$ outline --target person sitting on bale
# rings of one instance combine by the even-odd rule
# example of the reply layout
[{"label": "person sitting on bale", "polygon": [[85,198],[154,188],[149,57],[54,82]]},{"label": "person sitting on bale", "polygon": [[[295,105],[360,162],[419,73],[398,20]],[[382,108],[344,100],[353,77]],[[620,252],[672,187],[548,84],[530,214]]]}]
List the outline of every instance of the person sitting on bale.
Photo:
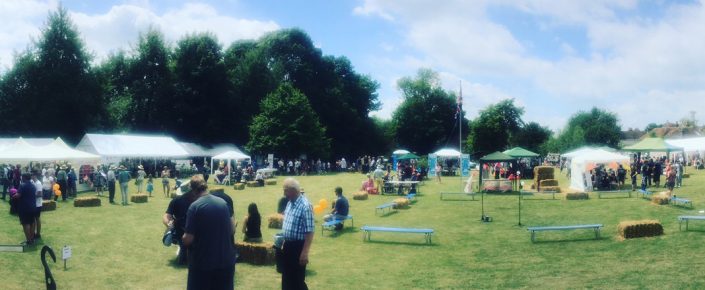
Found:
[{"label": "person sitting on bale", "polygon": [[[334,219],[339,220],[343,220],[347,218],[349,211],[349,204],[347,199],[343,196],[343,192],[341,187],[335,187],[336,200],[334,203],[334,207],[330,214],[324,216],[324,221],[329,221]],[[342,228],[342,224],[338,225],[340,226],[336,225],[336,229]]]},{"label": "person sitting on bale", "polygon": [[260,227],[261,225],[261,217],[256,204],[251,202],[248,207],[248,214],[244,220],[244,225],[242,229],[242,233],[244,234],[244,241],[252,243],[262,243],[262,235]]},{"label": "person sitting on bale", "polygon": [[367,180],[362,183],[362,187],[361,190],[365,191],[369,194],[378,194],[378,192],[374,181],[369,173],[367,175]]},{"label": "person sitting on bale", "polygon": [[256,174],[255,180],[256,180],[259,186],[264,186],[265,182],[264,178],[261,172],[258,171]]}]

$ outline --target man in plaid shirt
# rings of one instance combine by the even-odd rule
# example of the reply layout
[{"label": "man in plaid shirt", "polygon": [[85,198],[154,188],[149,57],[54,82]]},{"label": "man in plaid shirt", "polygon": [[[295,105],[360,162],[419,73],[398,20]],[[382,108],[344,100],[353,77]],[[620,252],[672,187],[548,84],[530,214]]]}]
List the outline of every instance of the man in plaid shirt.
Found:
[{"label": "man in plaid shirt", "polygon": [[308,261],[309,250],[314,236],[314,224],[312,207],[308,200],[300,193],[300,185],[298,181],[292,178],[286,178],[283,183],[283,189],[285,195],[289,201],[285,210],[282,230],[283,232],[284,243],[282,247],[283,260],[282,271],[282,289],[308,289],[305,280],[305,272]]}]

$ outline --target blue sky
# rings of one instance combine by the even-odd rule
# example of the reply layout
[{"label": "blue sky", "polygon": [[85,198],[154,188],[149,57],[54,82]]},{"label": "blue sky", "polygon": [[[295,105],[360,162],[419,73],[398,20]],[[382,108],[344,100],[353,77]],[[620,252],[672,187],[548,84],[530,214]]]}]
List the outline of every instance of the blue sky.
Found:
[{"label": "blue sky", "polygon": [[[174,1],[170,0],[98,1],[62,1],[70,12],[88,48],[98,60],[119,49],[130,50],[139,33],[151,25],[162,30],[172,44],[187,32],[210,31],[216,34],[224,47],[239,39],[256,38],[267,32],[281,28],[298,27],[308,32],[314,42],[325,54],[348,57],[358,72],[369,75],[381,84],[379,92],[383,108],[372,114],[388,119],[401,100],[395,81],[402,77],[414,75],[419,68],[430,68],[438,72],[445,88],[457,91],[462,81],[465,108],[473,118],[481,108],[506,98],[514,98],[517,104],[525,108],[524,121],[535,121],[559,131],[573,113],[596,106],[617,113],[623,128],[643,128],[651,122],[677,121],[695,111],[698,119],[705,113],[705,1],[620,0],[564,1],[545,0],[443,1],[420,0],[280,1]],[[49,11],[59,4],[53,0],[0,0],[0,16],[5,25],[0,26],[0,72],[12,65],[13,52],[23,50],[38,33]]]}]

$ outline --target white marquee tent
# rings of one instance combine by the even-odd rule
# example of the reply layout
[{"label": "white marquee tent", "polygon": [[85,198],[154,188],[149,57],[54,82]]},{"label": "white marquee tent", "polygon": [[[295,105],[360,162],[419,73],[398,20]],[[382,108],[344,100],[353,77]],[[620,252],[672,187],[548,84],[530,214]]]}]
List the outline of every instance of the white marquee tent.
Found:
[{"label": "white marquee tent", "polygon": [[697,138],[675,139],[664,140],[669,144],[678,147],[682,147],[685,152],[705,151],[705,137],[698,137]]},{"label": "white marquee tent", "polygon": [[[244,153],[236,151],[227,151],[220,154],[216,155],[211,158],[211,171],[215,170],[213,165],[214,160],[227,160],[226,164],[230,165],[232,160],[233,161],[249,160],[252,158],[249,156],[244,154]],[[231,165],[230,168],[234,168]]]},{"label": "white marquee tent", "polygon": [[100,160],[100,156],[71,148],[65,144],[60,137],[48,144],[38,146],[27,143],[23,138],[19,138],[16,142],[0,151],[0,162],[5,163],[15,163],[26,164],[30,162],[57,161],[67,161],[79,164],[97,164]]},{"label": "white marquee tent", "polygon": [[571,182],[570,187],[575,190],[584,191],[586,187],[585,184],[585,174],[588,170],[588,165],[593,164],[603,164],[615,162],[620,163],[629,162],[630,158],[627,156],[615,153],[600,149],[595,149],[593,150],[586,151],[579,155],[572,157],[571,166]]},{"label": "white marquee tent", "polygon": [[410,151],[402,149],[398,149],[394,151],[393,150],[392,155],[401,155],[410,153]]},{"label": "white marquee tent", "polygon": [[441,149],[432,154],[434,154],[439,157],[451,157],[458,158],[461,156],[461,152],[458,151],[454,149],[450,149],[446,148],[445,149]]},{"label": "white marquee tent", "polygon": [[114,162],[118,162],[125,158],[142,158],[148,159],[188,157],[189,153],[171,137],[161,136],[114,135],[98,134],[86,134],[78,144],[76,149],[100,155],[104,163]]}]

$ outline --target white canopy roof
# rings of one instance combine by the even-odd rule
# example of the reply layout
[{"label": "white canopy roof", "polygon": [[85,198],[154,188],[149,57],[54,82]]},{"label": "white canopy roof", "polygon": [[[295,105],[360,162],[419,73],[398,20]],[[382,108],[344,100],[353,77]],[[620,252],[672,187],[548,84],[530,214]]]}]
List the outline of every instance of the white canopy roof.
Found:
[{"label": "white canopy roof", "polygon": [[234,151],[228,151],[223,153],[222,153],[212,157],[212,159],[217,160],[245,160],[250,159],[250,156],[244,154],[240,152]]},{"label": "white canopy roof", "polygon": [[393,151],[392,154],[395,155],[401,155],[410,153],[410,151],[402,149],[400,149]]},{"label": "white canopy roof", "polygon": [[587,165],[591,163],[609,163],[616,162],[621,164],[629,162],[630,158],[627,156],[615,153],[600,149],[594,149],[573,158],[571,162],[571,183],[570,187],[577,190],[584,191],[586,187],[585,184],[585,173],[589,171]]},{"label": "white canopy roof", "polygon": [[211,156],[210,151],[211,150],[206,149],[198,144],[185,142],[178,142],[181,147],[192,157]]},{"label": "white canopy roof", "polygon": [[13,144],[0,152],[0,162],[9,163],[26,163],[34,161],[69,161],[84,164],[94,164],[100,161],[100,156],[73,149],[66,145],[59,137],[50,144],[39,146],[32,145],[20,138]]},{"label": "white canopy roof", "polygon": [[705,151],[705,137],[698,137],[696,138],[674,139],[665,140],[668,144],[679,147],[683,148],[685,152]]},{"label": "white canopy roof", "polygon": [[0,151],[16,143],[20,138],[22,139],[27,143],[31,145],[38,146],[47,145],[53,142],[55,140],[52,138],[24,138],[21,137],[17,138],[0,138]]},{"label": "white canopy roof", "polygon": [[189,155],[172,137],[160,136],[113,135],[97,134],[86,134],[77,146],[77,149],[97,154],[103,157],[115,157],[126,158],[147,157],[151,158],[168,157],[185,157]]},{"label": "white canopy roof", "polygon": [[455,157],[457,158],[461,156],[461,152],[458,151],[454,149],[445,148],[439,150],[434,153],[432,153],[440,157]]}]

